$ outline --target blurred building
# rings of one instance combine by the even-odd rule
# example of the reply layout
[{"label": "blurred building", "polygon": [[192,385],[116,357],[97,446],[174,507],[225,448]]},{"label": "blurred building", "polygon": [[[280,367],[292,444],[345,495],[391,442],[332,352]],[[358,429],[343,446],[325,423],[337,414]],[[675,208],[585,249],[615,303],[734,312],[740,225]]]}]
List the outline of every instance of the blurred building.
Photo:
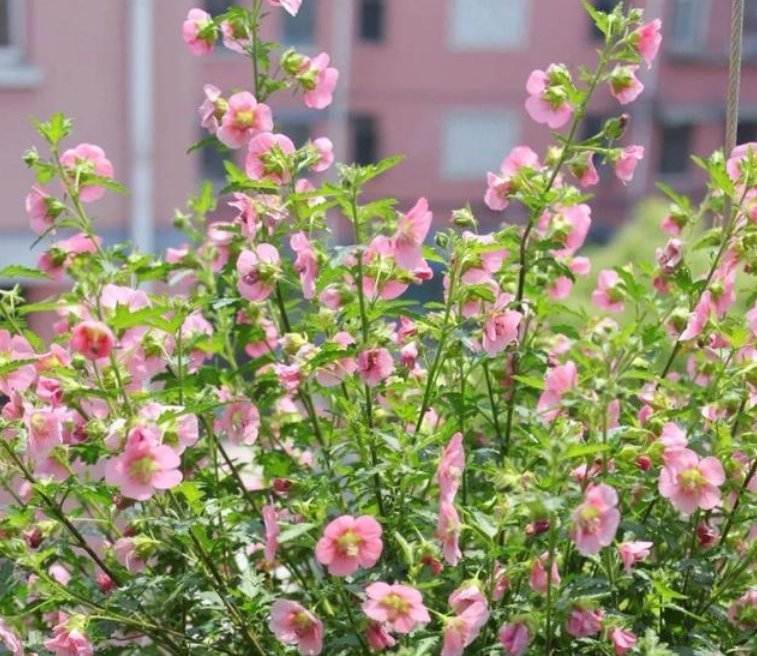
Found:
[{"label": "blurred building", "polygon": [[[396,153],[406,153],[407,162],[374,183],[371,194],[396,196],[407,209],[420,194],[428,196],[440,224],[451,210],[470,201],[476,213],[493,224],[504,217],[490,213],[482,203],[486,171],[495,169],[509,149],[520,143],[543,149],[549,136],[544,126],[534,124],[523,110],[528,72],[557,60],[570,66],[591,65],[601,41],[578,0],[304,0],[299,17],[292,19],[279,9],[270,8],[268,35],[311,55],[326,50],[342,75],[334,105],[323,113],[305,109],[300,100],[285,92],[274,100],[279,128],[299,143],[311,136],[331,135],[342,159],[365,163]],[[211,148],[185,156],[186,148],[201,136],[196,110],[206,81],[225,89],[250,86],[250,63],[220,46],[210,58],[190,57],[180,37],[180,25],[190,7],[203,4],[203,0],[124,0],[120,2],[0,0],[0,264],[33,260],[23,201],[32,178],[20,159],[25,148],[40,141],[32,132],[29,116],[45,117],[57,109],[76,119],[72,145],[84,140],[102,145],[114,164],[117,178],[134,189],[129,197],[110,195],[92,206],[101,232],[110,240],[133,238],[143,250],[161,247],[172,241],[171,216],[203,178],[222,179],[220,159]],[[664,20],[664,49],[658,66],[641,74],[648,93],[630,107],[633,118],[625,143],[642,143],[649,153],[632,184],[625,188],[605,169],[595,206],[593,238],[603,240],[629,215],[629,208],[659,180],[693,193],[703,184],[688,156],[692,152],[705,156],[723,143],[730,13],[728,0],[640,0],[635,3]],[[757,1],[747,1],[740,140],[757,140]],[[591,106],[586,130],[595,130],[602,119],[624,111],[604,90]],[[225,11],[229,0],[204,0],[211,14]],[[612,8],[615,0],[594,0],[601,9]]]}]

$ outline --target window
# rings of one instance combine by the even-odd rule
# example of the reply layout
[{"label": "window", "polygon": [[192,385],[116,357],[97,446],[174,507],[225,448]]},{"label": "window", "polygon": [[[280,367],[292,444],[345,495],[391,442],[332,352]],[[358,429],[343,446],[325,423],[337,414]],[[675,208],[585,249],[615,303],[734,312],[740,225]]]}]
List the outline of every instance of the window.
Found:
[{"label": "window", "polygon": [[229,153],[220,152],[215,144],[211,143],[203,146],[200,150],[200,157],[201,177],[203,181],[208,179],[218,190],[226,185],[226,172],[224,164],[224,160],[229,158]]},{"label": "window", "polygon": [[757,142],[757,121],[753,120],[748,121],[740,121],[738,126],[737,135],[737,143],[740,144],[752,142]]},{"label": "window", "polygon": [[292,17],[286,12],[280,12],[282,19],[282,40],[285,44],[292,45],[306,45],[314,43],[315,39],[316,19],[315,7],[317,3],[313,0],[303,2],[296,17]]},{"label": "window", "polygon": [[380,159],[379,146],[378,121],[375,116],[365,115],[356,115],[350,117],[351,152],[351,158],[353,162],[359,165],[366,165],[374,163]]},{"label": "window", "polygon": [[18,64],[21,60],[23,52],[23,23],[22,16],[23,4],[18,0],[0,0],[0,65]]},{"label": "window", "polygon": [[450,47],[459,51],[482,50],[506,50],[524,47],[527,39],[527,13],[529,3],[525,0],[474,0],[451,0],[448,37]]},{"label": "window", "polygon": [[236,4],[235,0],[205,0],[204,4],[205,10],[213,16],[217,16],[223,14],[230,8]]},{"label": "window", "polygon": [[704,18],[704,0],[674,0],[673,4],[670,31],[671,40],[673,47],[679,50],[692,51],[699,47],[703,38]]},{"label": "window", "polygon": [[468,109],[453,110],[446,115],[443,126],[442,159],[442,176],[447,179],[458,180],[470,180],[479,179],[489,171],[496,171],[504,156],[515,146],[519,129],[516,112]]},{"label": "window", "polygon": [[757,37],[757,4],[752,0],[751,2],[747,2],[745,6],[744,25],[744,35],[753,38]]},{"label": "window", "polygon": [[311,137],[311,123],[307,119],[295,116],[291,117],[284,115],[277,120],[276,130],[288,136],[298,148],[302,147]]},{"label": "window", "polygon": [[684,174],[688,169],[690,152],[694,126],[690,124],[664,125],[662,129],[661,151],[659,165],[659,173],[669,175]]},{"label": "window", "polygon": [[362,41],[377,42],[382,41],[384,37],[386,4],[384,0],[360,0],[359,15],[359,36]]},{"label": "window", "polygon": [[[620,0],[594,0],[593,4],[596,9],[605,13],[611,13]],[[591,17],[589,17],[590,25],[590,34],[593,40],[603,41],[605,37],[603,33],[598,29]]]}]

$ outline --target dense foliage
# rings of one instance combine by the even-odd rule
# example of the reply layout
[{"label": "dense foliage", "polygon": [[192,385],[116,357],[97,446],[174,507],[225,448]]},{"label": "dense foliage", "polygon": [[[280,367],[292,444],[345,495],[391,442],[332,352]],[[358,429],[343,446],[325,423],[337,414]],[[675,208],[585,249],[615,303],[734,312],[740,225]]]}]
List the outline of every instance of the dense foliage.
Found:
[{"label": "dense foliage", "polygon": [[[39,270],[8,266],[0,276],[67,281],[65,291],[41,303],[27,304],[16,290],[2,291],[0,341],[0,483],[8,496],[0,509],[0,654],[363,654],[385,650],[400,654],[752,654],[757,623],[756,538],[757,307],[744,316],[730,315],[737,275],[750,308],[756,301],[751,276],[757,266],[757,143],[696,160],[709,176],[707,195],[696,202],[663,187],[671,202],[656,252],[623,267],[598,272],[593,317],[569,304],[575,277],[590,275],[590,259],[578,254],[592,222],[587,188],[599,180],[594,160],[609,164],[621,184],[630,181],[644,149],[623,141],[629,117],[622,109],[588,140],[579,128],[593,92],[607,84],[622,107],[644,89],[635,72],[655,59],[661,40],[659,20],[643,22],[640,10],[589,11],[605,38],[593,70],[550,64],[527,81],[529,116],[554,130],[554,146],[541,156],[523,144],[487,179],[486,204],[503,215],[502,228],[485,234],[468,207],[435,220],[439,229],[427,245],[433,215],[425,199],[400,209],[392,199],[364,200],[372,179],[401,162],[396,157],[368,167],[337,165],[331,177],[332,145],[326,137],[298,145],[276,130],[270,99],[284,90],[298,89],[309,109],[329,106],[338,76],[325,53],[313,58],[260,40],[260,24],[268,9],[259,0],[216,17],[194,8],[183,25],[183,37],[193,55],[209,54],[218,41],[251,60],[251,88],[235,92],[207,85],[199,119],[210,134],[199,146],[247,150],[244,170],[227,161],[228,183],[219,202],[208,184],[174,220],[189,241],[159,258],[101,242],[91,210],[105,193],[122,193],[106,154],[94,144],[66,145],[72,123],[60,114],[36,125],[46,147],[24,157],[38,181],[26,200],[32,227],[40,236],[64,235],[40,257]],[[442,275],[444,297],[423,304],[407,299],[409,288]],[[33,317],[54,325],[55,339],[46,344],[26,324]],[[709,258],[706,275],[694,276],[686,263],[693,250]],[[237,214],[230,222],[208,220],[221,201]],[[336,244],[329,227],[350,225],[352,243]],[[299,0],[267,0],[296,15]]]}]

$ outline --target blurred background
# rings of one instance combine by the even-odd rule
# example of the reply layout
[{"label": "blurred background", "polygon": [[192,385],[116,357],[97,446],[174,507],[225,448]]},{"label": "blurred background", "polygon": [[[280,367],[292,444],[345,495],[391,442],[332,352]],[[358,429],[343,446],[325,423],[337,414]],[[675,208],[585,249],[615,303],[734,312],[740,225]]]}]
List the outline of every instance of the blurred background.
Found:
[{"label": "blurred background", "polygon": [[[367,163],[397,153],[406,153],[407,162],[372,184],[371,194],[398,196],[401,208],[409,208],[421,194],[429,197],[438,227],[447,223],[449,211],[469,201],[483,225],[491,227],[518,214],[492,214],[483,204],[486,170],[495,170],[512,146],[525,143],[539,151],[548,143],[549,130],[532,122],[523,110],[526,79],[531,70],[556,61],[572,66],[593,65],[600,40],[579,0],[304,0],[299,16],[292,20],[282,9],[270,8],[266,36],[310,55],[327,50],[342,75],[333,106],[324,111],[306,110],[299,98],[284,92],[273,98],[277,127],[300,145],[309,137],[331,136],[339,159]],[[205,178],[222,185],[223,165],[212,148],[185,155],[188,146],[202,137],[197,111],[205,82],[225,90],[251,87],[249,61],[221,47],[205,59],[191,56],[181,40],[181,24],[191,6],[201,6],[214,15],[228,9],[230,0],[65,0],[0,0],[0,265],[33,262],[37,256],[28,249],[33,239],[22,203],[33,178],[20,159],[26,147],[39,142],[30,125],[30,116],[45,118],[58,109],[75,120],[71,146],[83,140],[101,145],[115,166],[116,178],[133,189],[129,196],[110,195],[90,207],[107,242],[132,238],[141,250],[156,250],[179,242],[170,225],[173,213]],[[639,70],[647,91],[628,109],[633,119],[621,145],[642,144],[648,152],[631,185],[624,186],[603,166],[593,208],[592,242],[605,244],[634,214],[634,208],[653,191],[656,179],[695,195],[704,183],[688,154],[707,155],[723,144],[730,3],[725,0],[638,0],[632,4],[647,9],[647,18],[662,17],[664,40],[660,59],[651,71]],[[739,141],[757,140],[757,0],[748,0],[744,32],[745,51]],[[585,131],[594,134],[604,119],[624,111],[605,90],[592,103]],[[594,0],[596,7],[611,10],[617,0]]]}]

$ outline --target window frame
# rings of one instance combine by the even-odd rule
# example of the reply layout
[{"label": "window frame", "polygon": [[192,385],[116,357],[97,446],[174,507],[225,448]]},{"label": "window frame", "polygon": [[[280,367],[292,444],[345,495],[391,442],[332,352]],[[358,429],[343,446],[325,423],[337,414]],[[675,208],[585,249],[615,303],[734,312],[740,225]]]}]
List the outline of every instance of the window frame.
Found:
[{"label": "window frame", "polygon": [[[681,178],[687,176],[691,169],[691,161],[689,155],[692,151],[691,148],[696,136],[696,132],[698,125],[696,121],[692,120],[664,122],[660,124],[659,146],[659,155],[657,165],[657,173],[662,179]],[[681,143],[681,150],[684,154],[681,170],[667,170],[663,167],[666,162],[665,151],[666,131],[672,131],[675,130],[681,130],[685,131],[685,138],[679,134],[670,137],[674,142]]]}]

